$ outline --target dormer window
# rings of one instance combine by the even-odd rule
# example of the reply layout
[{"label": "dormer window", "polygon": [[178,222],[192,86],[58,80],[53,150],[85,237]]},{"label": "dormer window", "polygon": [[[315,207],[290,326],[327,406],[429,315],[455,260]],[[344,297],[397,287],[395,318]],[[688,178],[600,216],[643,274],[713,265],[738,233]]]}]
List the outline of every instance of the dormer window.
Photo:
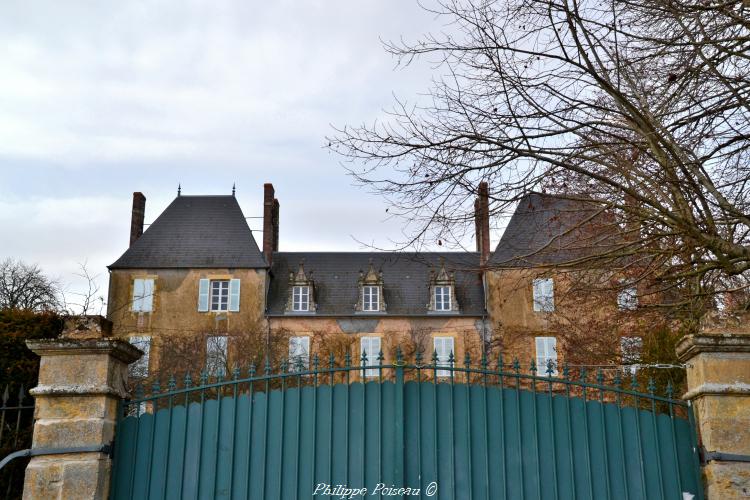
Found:
[{"label": "dormer window", "polygon": [[441,258],[440,267],[437,272],[431,270],[430,281],[430,302],[428,305],[428,311],[443,313],[460,311],[455,296],[455,278],[454,273],[450,273],[446,270],[444,260]]},{"label": "dormer window", "polygon": [[359,294],[358,301],[355,307],[356,311],[364,313],[373,313],[375,312],[382,313],[386,311],[386,306],[383,294],[383,280],[382,271],[376,272],[373,266],[372,260],[370,260],[369,268],[366,274],[361,270],[358,282],[359,288]]},{"label": "dormer window", "polygon": [[434,296],[435,304],[435,311],[447,311],[451,310],[451,286],[434,286],[435,298]]},{"label": "dormer window", "polygon": [[378,311],[380,310],[379,306],[380,302],[379,297],[379,286],[362,286],[362,311]]},{"label": "dormer window", "polygon": [[300,262],[297,272],[289,272],[289,297],[287,302],[286,313],[314,313],[317,307],[314,298],[314,283],[312,277],[312,273],[306,273],[304,267],[304,263]]},{"label": "dormer window", "polygon": [[307,312],[310,310],[309,303],[309,293],[310,287],[306,285],[304,286],[293,286],[293,304],[292,310],[296,312]]}]

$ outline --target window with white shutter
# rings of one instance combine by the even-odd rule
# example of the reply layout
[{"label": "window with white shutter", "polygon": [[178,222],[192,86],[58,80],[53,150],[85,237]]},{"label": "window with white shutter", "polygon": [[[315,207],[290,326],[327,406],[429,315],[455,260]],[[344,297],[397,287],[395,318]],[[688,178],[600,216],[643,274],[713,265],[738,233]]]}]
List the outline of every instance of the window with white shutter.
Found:
[{"label": "window with white shutter", "polygon": [[206,371],[209,376],[214,377],[223,376],[226,374],[227,360],[227,352],[228,338],[225,336],[208,336],[206,342]]},{"label": "window with white shutter", "polygon": [[134,279],[133,284],[132,311],[137,312],[151,312],[153,309],[154,279]]},{"label": "window with white shutter", "polygon": [[128,369],[130,377],[137,378],[144,378],[148,377],[149,371],[150,347],[151,337],[147,336],[131,336],[128,340],[132,345],[144,352],[143,356],[135,362],[129,365]]},{"label": "window with white shutter", "polygon": [[544,278],[542,279],[533,279],[533,310],[537,312],[554,312],[554,283],[552,278]]},{"label": "window with white shutter", "polygon": [[[437,366],[451,367],[451,361],[450,363],[451,354],[453,354],[455,359],[454,344],[454,337],[434,337],[434,350],[437,355]],[[437,370],[437,377],[450,377],[451,371],[449,370]]]},{"label": "window with white shutter", "polygon": [[557,375],[557,362],[556,337],[535,337],[536,347],[536,356],[537,374],[541,376],[547,376],[548,362],[552,362],[552,375]]},{"label": "window with white shutter", "polygon": [[[381,350],[381,337],[362,337],[360,340],[360,361],[363,365],[370,366],[379,364],[378,356]],[[379,368],[369,368],[364,371],[364,377],[377,377],[379,373]]]},{"label": "window with white shutter", "polygon": [[294,336],[289,338],[289,371],[300,371],[300,367],[302,371],[309,370],[310,340],[310,336]]}]

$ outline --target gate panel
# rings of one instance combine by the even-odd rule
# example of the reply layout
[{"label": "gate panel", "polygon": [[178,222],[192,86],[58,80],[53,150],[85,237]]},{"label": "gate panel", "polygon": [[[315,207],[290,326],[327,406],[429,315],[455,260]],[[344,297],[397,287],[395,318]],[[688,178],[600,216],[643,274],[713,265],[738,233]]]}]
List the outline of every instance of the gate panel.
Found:
[{"label": "gate panel", "polygon": [[[701,497],[693,430],[689,420],[675,414],[676,401],[616,389],[617,398],[604,398],[605,387],[584,385],[578,396],[570,394],[570,380],[528,377],[526,385],[518,372],[498,377],[497,384],[472,383],[467,371],[462,384],[451,378],[424,381],[420,370],[416,380],[403,382],[403,366],[394,366],[395,379],[347,383],[331,376],[326,385],[301,374],[286,375],[275,390],[268,385],[271,378],[238,380],[177,390],[130,402],[130,414],[118,423],[112,495],[114,499],[168,498],[309,499],[320,484],[329,485],[336,497],[335,487],[366,488],[368,498],[380,482],[387,487],[410,487],[424,498],[431,484],[438,486],[435,498],[458,499],[611,499],[681,498],[684,491]],[[635,407],[623,406],[622,396],[633,397]],[[667,413],[658,413],[657,404],[662,405]]]}]

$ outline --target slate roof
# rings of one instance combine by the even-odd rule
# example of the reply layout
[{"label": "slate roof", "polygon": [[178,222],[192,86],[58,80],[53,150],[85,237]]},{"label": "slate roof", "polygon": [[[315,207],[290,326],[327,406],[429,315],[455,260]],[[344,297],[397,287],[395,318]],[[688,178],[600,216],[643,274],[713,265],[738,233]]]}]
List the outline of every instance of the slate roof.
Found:
[{"label": "slate roof", "polygon": [[613,230],[616,227],[606,215],[600,213],[598,206],[583,200],[575,200],[549,194],[531,193],[521,199],[489,261],[489,266],[502,267],[530,267],[542,265],[561,265],[612,249],[615,241]]},{"label": "slate roof", "polygon": [[[472,252],[435,252],[425,253],[403,252],[279,252],[274,254],[268,298],[268,315],[291,315],[295,313],[285,314],[289,291],[289,272],[298,270],[299,263],[303,260],[305,273],[314,281],[315,297],[318,307],[315,316],[390,316],[398,315],[477,316],[484,315],[484,299],[482,282],[479,272],[479,254]],[[456,295],[460,308],[460,312],[448,313],[427,312],[430,299],[430,270],[439,271],[441,256],[444,260],[447,271],[455,271]],[[386,305],[386,313],[363,313],[354,311],[359,295],[358,282],[360,271],[367,272],[371,258],[374,270],[383,272],[383,294]],[[310,313],[296,313],[303,316]]]},{"label": "slate roof", "polygon": [[178,196],[172,202],[121,257],[108,267],[111,269],[142,268],[266,268],[267,264],[257,244],[235,197],[228,196]]}]

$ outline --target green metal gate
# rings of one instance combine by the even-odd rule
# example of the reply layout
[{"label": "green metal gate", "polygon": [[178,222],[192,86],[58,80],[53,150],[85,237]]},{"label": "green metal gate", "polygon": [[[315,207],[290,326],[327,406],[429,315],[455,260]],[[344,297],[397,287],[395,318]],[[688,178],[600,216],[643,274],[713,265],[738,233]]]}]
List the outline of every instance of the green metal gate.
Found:
[{"label": "green metal gate", "polygon": [[[332,358],[324,368],[315,359],[311,370],[283,365],[277,374],[268,365],[260,376],[252,365],[244,378],[237,369],[230,380],[209,381],[205,374],[196,388],[188,375],[183,388],[177,388],[173,377],[163,393],[157,384],[148,398],[140,394],[124,405],[118,425],[113,468],[112,495],[115,499],[168,498],[304,499],[317,498],[564,499],[681,499],[684,491],[702,499],[691,407],[673,398],[669,387],[665,397],[657,396],[652,383],[647,394],[638,392],[634,378],[626,390],[617,375],[607,387],[602,372],[589,384],[585,370],[573,378],[567,368],[557,377],[550,366],[539,376],[532,362],[530,374],[521,373],[517,360],[506,371],[501,360],[493,370],[485,360],[475,369],[467,358],[463,366],[425,364],[418,358],[405,364],[399,355],[394,365],[378,365],[353,367],[348,358],[338,367]],[[364,368],[375,368],[379,376],[364,379]]]}]

